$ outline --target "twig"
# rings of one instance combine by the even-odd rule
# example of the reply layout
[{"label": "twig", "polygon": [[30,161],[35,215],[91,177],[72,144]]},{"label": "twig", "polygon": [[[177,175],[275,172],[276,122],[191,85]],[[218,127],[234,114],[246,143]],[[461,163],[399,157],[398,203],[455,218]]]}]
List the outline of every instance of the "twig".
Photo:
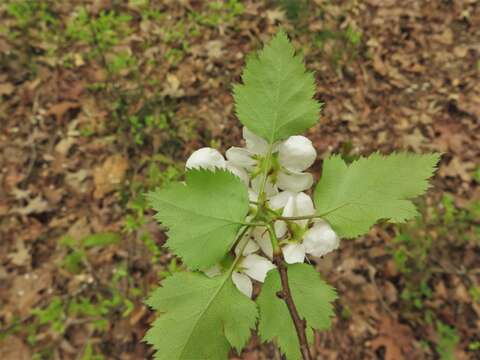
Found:
[{"label": "twig", "polygon": [[293,321],[300,344],[300,348],[303,360],[313,360],[310,352],[306,335],[306,323],[305,319],[301,319],[299,315],[294,302],[292,296],[288,281],[288,277],[286,264],[281,253],[278,253],[274,255],[273,261],[276,265],[280,276],[282,286],[282,290],[277,293],[277,296],[285,301],[291,317]]}]

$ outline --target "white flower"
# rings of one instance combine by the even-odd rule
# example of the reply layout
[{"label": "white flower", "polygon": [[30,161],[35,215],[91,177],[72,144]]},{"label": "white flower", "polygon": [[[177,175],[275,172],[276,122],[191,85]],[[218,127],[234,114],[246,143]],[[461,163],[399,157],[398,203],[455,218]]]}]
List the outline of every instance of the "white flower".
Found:
[{"label": "white flower", "polygon": [[313,164],[316,158],[316,152],[311,141],[307,138],[303,136],[292,136],[279,145],[279,161],[283,166],[291,171],[296,171],[300,172],[305,170]]},{"label": "white flower", "polygon": [[[293,136],[282,142],[280,142],[273,145],[273,152],[278,154],[278,161],[280,168],[276,177],[276,184],[281,189],[295,192],[299,192],[307,189],[311,187],[313,183],[313,178],[311,174],[301,172],[308,168],[315,160],[316,156],[316,152],[310,140],[302,136]],[[266,156],[269,146],[267,142],[244,127],[243,134],[246,144],[246,148],[232,147],[226,151],[226,156],[229,162],[248,171],[252,171],[258,163],[260,157]],[[252,187],[254,186],[253,181],[257,181],[257,188],[260,176],[256,176],[252,181]]]},{"label": "white flower", "polygon": [[193,152],[187,160],[186,165],[186,169],[206,169],[210,170],[221,169],[227,169],[233,174],[240,178],[242,181],[248,185],[249,179],[247,172],[242,168],[230,162],[225,160],[223,156],[218,150],[208,147],[203,147]]},{"label": "white flower", "polygon": [[[306,230],[302,242],[291,241],[282,247],[282,251],[285,261],[290,264],[295,263],[303,263],[306,254],[310,254],[314,256],[322,256],[339,247],[339,239],[329,224],[322,220],[317,220],[312,228],[307,230],[309,219],[291,221]],[[287,217],[309,216],[315,214],[314,206],[310,197],[304,193],[281,192],[269,199],[269,206],[275,210],[283,207],[282,216]],[[275,224],[275,230],[278,237],[284,236],[287,231],[287,226],[285,221],[277,221]]]},{"label": "white flower", "polygon": [[332,251],[338,248],[340,243],[339,239],[337,235],[327,222],[320,220],[315,223],[314,226],[305,233],[304,238],[303,244],[307,253],[318,257],[323,256]]},{"label": "white flower", "polygon": [[240,262],[236,271],[232,272],[232,280],[240,292],[241,292],[250,298],[252,296],[253,286],[251,278],[260,282],[264,282],[266,276],[269,271],[275,268],[275,265],[267,259],[257,254],[250,254],[243,258]]},{"label": "white flower", "polygon": [[[269,201],[269,206],[275,210],[283,207],[282,216],[287,217],[305,216],[314,215],[315,211],[313,203],[310,197],[306,194],[302,192],[298,193],[288,192],[282,192],[277,195],[270,198]],[[277,237],[283,237],[287,231],[287,227],[286,222],[280,220],[275,222],[275,228]],[[308,219],[303,220],[296,220],[292,222],[295,223],[304,228],[308,223]]]}]

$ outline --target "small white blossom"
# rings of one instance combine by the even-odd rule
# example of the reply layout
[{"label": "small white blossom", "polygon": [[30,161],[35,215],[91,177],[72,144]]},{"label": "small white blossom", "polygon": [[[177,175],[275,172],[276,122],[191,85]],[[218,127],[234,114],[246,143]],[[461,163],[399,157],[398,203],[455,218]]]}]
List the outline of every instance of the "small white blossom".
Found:
[{"label": "small white blossom", "polygon": [[318,257],[323,256],[332,251],[338,248],[340,241],[337,235],[334,231],[329,224],[323,221],[319,221],[314,224],[314,226],[305,233],[304,240],[303,244],[304,244],[306,252],[314,256]]},{"label": "small white blossom", "polygon": [[[282,247],[282,251],[286,262],[291,264],[294,263],[303,263],[306,254],[310,254],[314,256],[322,256],[339,247],[339,239],[329,224],[322,220],[316,221],[313,227],[307,230],[309,220],[306,219],[292,221],[306,230],[303,239],[303,243],[291,241]],[[286,197],[285,193],[289,196],[287,201],[283,209],[282,216],[286,217],[309,216],[315,214],[313,202],[309,196],[304,193],[299,193],[283,192],[270,199],[269,205],[282,206]],[[285,221],[276,221],[275,226],[277,236],[283,236],[286,232],[287,227]]]},{"label": "small white blossom", "polygon": [[255,254],[250,254],[243,258],[240,262],[238,266],[238,270],[232,273],[232,280],[238,289],[244,294],[249,297],[253,296],[252,295],[253,287],[251,279],[253,279],[260,282],[264,282],[266,276],[269,271],[275,268],[275,265],[269,260],[259,255]]},{"label": "small white blossom", "polygon": [[225,160],[223,156],[218,150],[208,147],[203,147],[193,152],[187,160],[186,163],[186,169],[205,169],[209,170],[222,169],[226,169],[241,179],[248,187],[249,181],[249,177],[247,173],[243,168],[236,165],[230,162]]},{"label": "small white blossom", "polygon": [[303,136],[292,136],[279,145],[279,161],[287,170],[299,172],[304,171],[312,165],[316,158],[316,151],[311,141],[307,138]]},{"label": "small white blossom", "polygon": [[[272,184],[272,187],[294,192],[301,192],[311,187],[313,183],[313,175],[301,172],[311,166],[315,160],[316,156],[316,152],[310,140],[302,136],[291,136],[287,140],[274,144],[272,149],[274,153],[278,153],[278,161],[280,166],[276,178],[276,184]],[[250,172],[256,167],[259,157],[266,157],[269,147],[267,142],[244,127],[243,134],[246,144],[246,148],[232,147],[226,151],[226,156],[229,162]],[[252,181],[252,187],[259,187],[259,182],[262,181],[261,176],[256,176]],[[272,192],[268,193],[268,185],[266,191],[268,197],[275,194]]]}]

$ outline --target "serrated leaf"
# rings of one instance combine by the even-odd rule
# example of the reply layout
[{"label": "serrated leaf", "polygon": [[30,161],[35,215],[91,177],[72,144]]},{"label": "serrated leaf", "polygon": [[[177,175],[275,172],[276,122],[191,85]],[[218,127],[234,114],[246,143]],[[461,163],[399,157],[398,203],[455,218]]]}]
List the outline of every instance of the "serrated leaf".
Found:
[{"label": "serrated leaf", "polygon": [[[322,280],[319,275],[312,266],[304,264],[289,265],[287,270],[290,289],[300,317],[305,319],[307,323],[307,331],[314,329],[328,329],[331,325],[331,318],[334,314],[332,303],[336,297],[336,291]],[[258,330],[262,341],[275,341],[289,360],[301,359],[300,348],[294,325],[285,302],[277,297],[277,292],[282,289],[278,271],[270,271],[268,274],[257,302],[259,306],[260,318]]]},{"label": "serrated leaf", "polygon": [[264,48],[258,56],[250,56],[242,76],[243,84],[237,84],[234,88],[234,96],[236,107],[236,112],[239,119],[246,127],[272,144],[276,141],[301,133],[316,123],[318,119],[320,108],[320,104],[313,99],[315,92],[314,76],[305,70],[303,57],[295,54],[295,50],[284,31],[280,31]]},{"label": "serrated leaf", "polygon": [[387,219],[393,222],[403,222],[416,216],[417,212],[415,206],[410,200],[424,193],[429,186],[428,179],[432,176],[440,155],[436,154],[420,155],[416,154],[400,153],[385,156],[378,153],[374,153],[368,157],[359,159],[348,166],[337,154],[324,161],[322,177],[315,190],[314,198],[318,214],[328,221],[340,237],[351,238],[368,232],[369,228],[381,219]]},{"label": "serrated leaf", "polygon": [[239,292],[231,280],[231,275],[228,271],[225,275],[211,278],[199,273],[177,273],[163,281],[163,286],[155,290],[147,303],[161,314],[146,335],[145,340],[156,348],[155,358],[159,360],[226,359],[229,351],[233,345],[239,352],[249,339],[251,332],[255,327],[257,316],[257,308],[253,301]]},{"label": "serrated leaf", "polygon": [[185,264],[191,269],[208,268],[221,260],[230,249],[234,242],[238,231],[248,211],[249,205],[247,189],[243,182],[236,176],[225,170],[218,170],[214,172],[203,170],[189,170],[186,175],[186,183],[175,183],[163,189],[157,190],[148,194],[149,203],[157,212],[155,218],[169,228],[167,245],[176,255],[180,256]]}]

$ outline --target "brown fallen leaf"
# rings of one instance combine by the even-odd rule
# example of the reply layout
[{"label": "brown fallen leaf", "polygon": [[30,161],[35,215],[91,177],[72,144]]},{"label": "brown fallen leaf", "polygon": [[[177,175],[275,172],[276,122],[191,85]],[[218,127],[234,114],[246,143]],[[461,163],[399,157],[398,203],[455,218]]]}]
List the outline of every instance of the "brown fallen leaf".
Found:
[{"label": "brown fallen leaf", "polygon": [[7,96],[12,94],[15,88],[11,83],[0,83],[0,96],[7,95]]},{"label": "brown fallen leaf", "polygon": [[385,360],[403,360],[408,353],[412,350],[412,345],[413,335],[410,328],[397,322],[396,320],[385,316],[380,324],[378,336],[370,342],[370,345],[375,352],[381,347],[385,347]]},{"label": "brown fallen leaf", "polygon": [[421,151],[421,147],[424,143],[425,138],[421,132],[417,127],[412,134],[407,135],[403,136],[403,144],[404,146],[412,148],[417,153]]},{"label": "brown fallen leaf", "polygon": [[44,290],[50,287],[52,282],[52,270],[46,267],[43,267],[34,271],[15,277],[12,287],[10,289],[10,294],[9,298],[10,300],[9,307],[13,308],[15,312],[22,316],[29,314],[33,306],[45,296],[40,293]]},{"label": "brown fallen leaf", "polygon": [[74,137],[69,136],[65,138],[64,138],[57,143],[55,147],[55,151],[60,154],[64,156],[66,156],[71,147],[76,143],[77,139]]},{"label": "brown fallen leaf", "polygon": [[5,360],[31,360],[31,354],[29,348],[24,343],[21,339],[16,336],[10,336],[0,341],[0,359]]},{"label": "brown fallen leaf", "polygon": [[95,168],[93,173],[95,186],[94,197],[95,199],[99,199],[108,193],[116,189],[119,184],[124,180],[128,167],[128,163],[127,159],[120,155],[113,155],[106,159],[103,164]]},{"label": "brown fallen leaf", "polygon": [[273,24],[274,23],[278,21],[279,22],[285,20],[286,16],[285,11],[284,11],[280,9],[274,9],[270,10],[267,10],[266,12],[266,16],[269,22]]},{"label": "brown fallen leaf", "polygon": [[184,95],[184,91],[181,87],[181,85],[180,81],[176,75],[172,74],[168,74],[166,78],[166,80],[162,93],[163,96],[169,96],[173,98],[176,98],[181,97]]},{"label": "brown fallen leaf", "polygon": [[45,212],[49,209],[49,205],[47,201],[43,199],[41,195],[39,195],[32,199],[31,199],[25,207],[17,208],[12,211],[23,215],[28,215],[36,213],[41,213]]},{"label": "brown fallen leaf", "polygon": [[63,117],[69,110],[78,109],[82,106],[79,103],[70,101],[64,101],[50,107],[47,113],[48,116],[53,115],[55,118],[57,123],[59,123],[62,121]]},{"label": "brown fallen leaf", "polygon": [[445,45],[449,45],[453,44],[454,39],[454,35],[453,31],[449,28],[446,28],[441,34],[435,35],[432,38],[440,43]]},{"label": "brown fallen leaf", "polygon": [[461,161],[458,157],[453,157],[451,161],[446,165],[441,166],[438,174],[442,177],[460,177],[463,181],[468,182],[470,181],[472,177],[470,172],[475,169],[475,164],[472,162]]},{"label": "brown fallen leaf", "polygon": [[22,266],[26,265],[30,262],[31,256],[23,241],[19,240],[17,240],[16,245],[16,251],[13,253],[8,254],[7,256],[14,265],[18,266]]},{"label": "brown fallen leaf", "polygon": [[370,344],[373,350],[376,351],[383,346],[385,349],[385,360],[401,360],[405,359],[400,348],[396,342],[396,340],[390,337],[381,335],[383,336],[379,336],[370,342]]},{"label": "brown fallen leaf", "polygon": [[207,51],[207,56],[212,59],[216,59],[221,58],[224,52],[222,49],[223,45],[223,42],[219,40],[211,40],[206,43],[205,47]]}]

